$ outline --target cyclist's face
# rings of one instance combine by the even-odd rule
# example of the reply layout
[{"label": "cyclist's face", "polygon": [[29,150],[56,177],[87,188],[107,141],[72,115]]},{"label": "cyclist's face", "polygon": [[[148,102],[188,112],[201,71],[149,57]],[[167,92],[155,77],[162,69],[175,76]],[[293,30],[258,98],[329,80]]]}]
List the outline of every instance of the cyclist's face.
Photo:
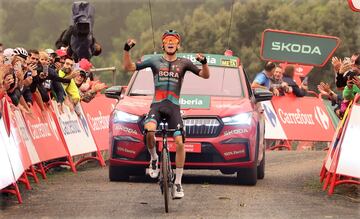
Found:
[{"label": "cyclist's face", "polygon": [[169,37],[164,38],[163,42],[164,50],[167,54],[171,55],[175,54],[177,50],[179,47],[179,40],[175,37],[171,36],[167,36]]}]

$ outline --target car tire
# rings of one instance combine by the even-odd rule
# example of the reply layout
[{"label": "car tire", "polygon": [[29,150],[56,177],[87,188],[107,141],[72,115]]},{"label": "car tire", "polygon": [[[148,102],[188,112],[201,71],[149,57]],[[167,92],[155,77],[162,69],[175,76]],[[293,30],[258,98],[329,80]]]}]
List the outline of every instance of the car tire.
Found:
[{"label": "car tire", "polygon": [[263,152],[263,157],[261,161],[259,166],[257,168],[257,178],[260,179],[264,179],[265,175],[265,149]]},{"label": "car tire", "polygon": [[250,186],[256,185],[257,181],[257,168],[255,164],[253,167],[249,168],[242,168],[237,171],[237,180],[238,184],[243,185],[252,185]]},{"label": "car tire", "polygon": [[110,181],[128,181],[129,179],[129,174],[127,172],[124,167],[118,166],[114,166],[110,165],[109,168],[109,177]]},{"label": "car tire", "polygon": [[240,168],[237,172],[237,180],[238,184],[245,185],[249,185],[253,186],[256,185],[258,177],[258,169],[257,165],[259,146],[259,126],[258,124],[257,129],[256,144],[255,157],[254,162],[252,167],[248,168]]}]

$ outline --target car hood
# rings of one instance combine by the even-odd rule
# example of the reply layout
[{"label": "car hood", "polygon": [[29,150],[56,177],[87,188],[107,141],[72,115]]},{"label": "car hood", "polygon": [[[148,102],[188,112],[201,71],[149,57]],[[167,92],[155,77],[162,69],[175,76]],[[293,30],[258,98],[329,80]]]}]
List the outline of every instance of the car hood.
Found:
[{"label": "car hood", "polygon": [[[252,104],[250,100],[246,98],[242,97],[210,97],[210,107],[206,108],[181,108],[185,116],[221,116],[219,117],[229,116],[240,113],[252,111]],[[141,116],[148,113],[152,100],[152,96],[140,97],[136,96],[132,97],[126,95],[117,105],[116,109],[132,114]]]}]

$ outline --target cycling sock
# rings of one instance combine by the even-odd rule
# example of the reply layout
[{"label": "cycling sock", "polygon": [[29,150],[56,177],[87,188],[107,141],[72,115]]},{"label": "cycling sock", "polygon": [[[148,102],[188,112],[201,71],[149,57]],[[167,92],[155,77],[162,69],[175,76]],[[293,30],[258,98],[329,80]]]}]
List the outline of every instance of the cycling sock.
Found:
[{"label": "cycling sock", "polygon": [[151,148],[153,149],[148,148],[148,150],[151,156],[151,159],[154,160],[158,159],[158,156],[156,152],[156,147]]},{"label": "cycling sock", "polygon": [[175,184],[181,184],[181,181],[183,173],[183,168],[176,168],[175,172],[176,176],[175,180]]}]

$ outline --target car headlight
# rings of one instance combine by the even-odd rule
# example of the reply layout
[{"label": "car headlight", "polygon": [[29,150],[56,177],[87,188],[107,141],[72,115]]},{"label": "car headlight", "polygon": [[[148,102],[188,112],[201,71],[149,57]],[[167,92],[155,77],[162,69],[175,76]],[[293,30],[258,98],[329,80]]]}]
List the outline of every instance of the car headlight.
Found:
[{"label": "car headlight", "polygon": [[139,119],[139,116],[131,114],[121,111],[117,110],[116,112],[115,110],[114,121],[112,122],[117,123],[124,122],[133,123],[137,123]]},{"label": "car headlight", "polygon": [[231,117],[226,117],[222,118],[222,122],[223,121],[225,125],[250,125],[252,120],[252,113],[250,112],[246,113],[242,113]]}]

